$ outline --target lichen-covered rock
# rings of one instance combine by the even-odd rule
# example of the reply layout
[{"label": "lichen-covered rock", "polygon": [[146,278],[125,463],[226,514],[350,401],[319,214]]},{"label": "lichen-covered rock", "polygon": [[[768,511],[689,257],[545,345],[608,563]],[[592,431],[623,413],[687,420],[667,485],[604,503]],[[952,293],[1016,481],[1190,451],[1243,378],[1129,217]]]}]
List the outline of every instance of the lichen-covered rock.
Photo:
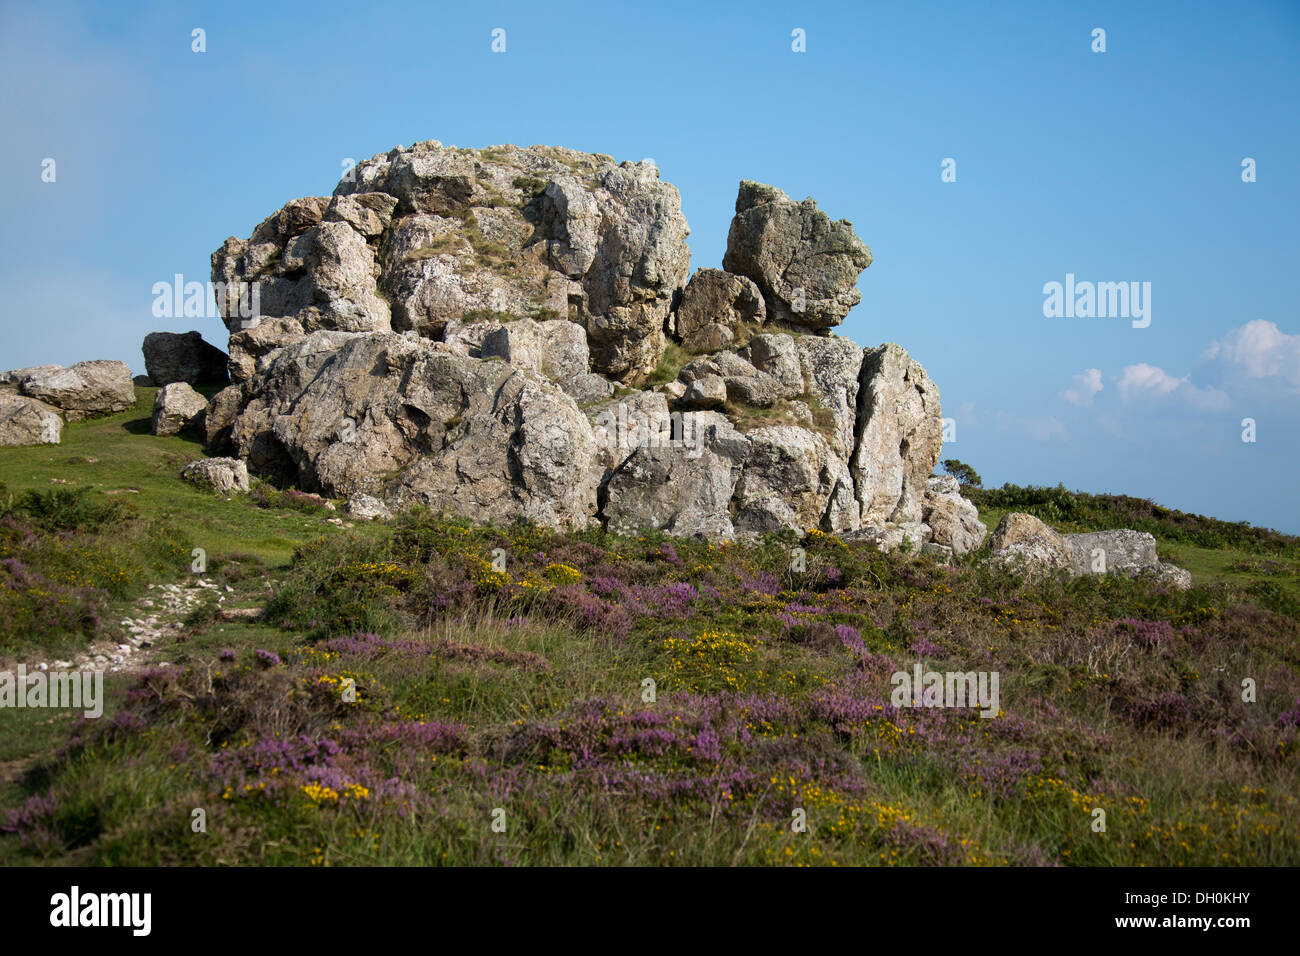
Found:
[{"label": "lichen-covered rock", "polygon": [[870,251],[858,238],[848,220],[831,221],[810,197],[797,204],[780,189],[750,181],[741,181],[723,263],[724,270],[752,279],[764,295],[768,322],[789,328],[820,332],[840,323],[862,296],[855,286],[860,273],[872,263]]},{"label": "lichen-covered rock", "polygon": [[342,498],[363,492],[401,506],[422,503],[478,519],[522,518],[549,526],[586,527],[596,509],[596,449],[588,421],[570,397],[536,372],[454,354],[445,344],[394,333],[318,332],[273,354],[242,390],[244,404],[228,429],[234,451],[261,471],[289,478],[303,488]]},{"label": "lichen-covered rock", "polygon": [[372,496],[358,493],[350,497],[346,506],[346,510],[349,515],[360,520],[387,520],[392,517],[390,509],[380,500]]},{"label": "lichen-covered rock", "polygon": [[1159,564],[1154,536],[1148,533],[1125,529],[1118,529],[1096,532],[1064,535],[1064,540],[1070,548],[1072,557],[1071,570],[1074,575],[1115,573],[1127,576],[1134,576],[1148,570],[1155,570]]},{"label": "lichen-covered rock", "polygon": [[204,415],[209,401],[185,382],[174,382],[163,387],[156,393],[153,408],[151,426],[151,433],[158,436],[168,436],[177,434],[190,425],[196,424],[200,416]]},{"label": "lichen-covered rock", "polygon": [[1073,551],[1062,535],[1034,516],[1012,512],[1003,517],[990,538],[991,559],[995,565],[1031,573],[1046,571],[1070,570],[1073,562]]},{"label": "lichen-covered rock", "polygon": [[586,333],[580,325],[564,320],[537,322],[528,318],[497,325],[483,335],[477,350],[479,358],[498,358],[515,367],[535,371],[556,383],[581,405],[613,396],[614,384],[603,377],[589,372],[589,352]]},{"label": "lichen-covered rock", "polygon": [[979,519],[978,510],[972,503],[961,496],[959,483],[952,476],[938,476],[928,479],[923,502],[923,521],[931,527],[933,543],[947,547],[956,556],[978,549],[989,532],[987,528]]},{"label": "lichen-covered rock", "polygon": [[21,393],[62,410],[68,421],[78,421],[94,415],[120,412],[132,408],[135,403],[135,390],[129,366],[121,362],[106,360],[78,362],[71,367],[43,366],[11,373]]},{"label": "lichen-covered rock", "polygon": [[921,522],[923,515],[923,497],[927,481],[941,454],[943,429],[938,389],[921,366],[900,347],[891,343],[864,351],[857,398],[856,441],[851,467],[863,525],[874,526]]},{"label": "lichen-covered rock", "polygon": [[9,447],[60,443],[63,423],[57,409],[36,399],[0,390],[0,445]]},{"label": "lichen-covered rock", "polygon": [[142,350],[147,374],[152,384],[160,387],[179,382],[189,384],[226,384],[229,380],[226,353],[206,342],[197,330],[185,333],[153,332],[146,335],[142,345]]},{"label": "lichen-covered rock", "polygon": [[244,462],[238,459],[221,457],[201,459],[187,464],[182,471],[182,477],[201,488],[221,494],[246,493],[250,490],[248,470]]},{"label": "lichen-covered rock", "polygon": [[1181,591],[1190,590],[1193,585],[1192,575],[1184,569],[1175,565],[1161,562],[1154,568],[1145,569],[1139,574],[1159,586]]},{"label": "lichen-covered rock", "polygon": [[750,336],[762,326],[766,317],[766,309],[761,292],[752,280],[717,269],[700,269],[693,275],[683,291],[681,301],[674,315],[675,333],[684,348],[692,352],[712,352],[746,344]]}]

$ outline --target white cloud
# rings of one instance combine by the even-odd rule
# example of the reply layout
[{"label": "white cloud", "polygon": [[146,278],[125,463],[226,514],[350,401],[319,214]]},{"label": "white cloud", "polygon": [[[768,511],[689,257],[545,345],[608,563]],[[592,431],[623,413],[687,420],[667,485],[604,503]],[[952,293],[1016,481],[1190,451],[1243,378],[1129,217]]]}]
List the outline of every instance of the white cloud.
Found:
[{"label": "white cloud", "polygon": [[1123,368],[1116,387],[1124,402],[1148,401],[1172,396],[1201,411],[1223,411],[1230,405],[1230,399],[1226,392],[1214,388],[1194,386],[1187,376],[1176,378],[1159,367],[1144,362]]},{"label": "white cloud", "polygon": [[1103,389],[1102,375],[1099,369],[1090,368],[1072,377],[1072,386],[1059,393],[1061,397],[1071,404],[1083,406],[1091,405],[1095,396]]},{"label": "white cloud", "polygon": [[1220,340],[1215,340],[1205,352],[1204,358],[1223,362],[1246,377],[1254,379],[1280,377],[1296,388],[1300,388],[1300,334],[1290,335],[1282,332],[1274,322],[1258,319],[1232,330]]}]

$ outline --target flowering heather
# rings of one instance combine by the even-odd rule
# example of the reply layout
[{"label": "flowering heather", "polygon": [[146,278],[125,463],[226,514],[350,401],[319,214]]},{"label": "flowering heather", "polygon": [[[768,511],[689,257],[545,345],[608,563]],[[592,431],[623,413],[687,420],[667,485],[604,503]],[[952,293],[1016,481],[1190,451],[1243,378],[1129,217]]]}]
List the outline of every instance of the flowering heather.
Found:
[{"label": "flowering heather", "polygon": [[[942,567],[929,555],[888,554],[820,532],[747,543],[609,537],[596,530],[567,535],[532,526],[480,527],[416,512],[305,547],[277,578],[263,627],[279,627],[281,638],[220,636],[191,641],[179,666],[142,672],[104,720],[75,722],[41,782],[5,815],[0,841],[18,861],[84,855],[105,863],[397,864],[1147,865],[1292,864],[1300,862],[1300,680],[1293,671],[1295,621],[1230,589],[1165,593],[1133,579],[1022,581],[970,560]],[[1001,714],[985,719],[977,707],[893,706],[891,675],[931,659],[934,670],[999,673]],[[210,841],[191,840],[177,807],[210,806]],[[1096,805],[1108,809],[1108,839],[1088,828]],[[507,812],[508,840],[486,827],[496,808]],[[806,550],[807,572],[791,570],[794,544]],[[790,831],[793,810],[807,812],[808,833]],[[89,771],[103,778],[104,795],[85,792]],[[1241,679],[1255,680],[1257,702],[1243,702]],[[151,792],[151,815],[137,812],[139,792]]]}]

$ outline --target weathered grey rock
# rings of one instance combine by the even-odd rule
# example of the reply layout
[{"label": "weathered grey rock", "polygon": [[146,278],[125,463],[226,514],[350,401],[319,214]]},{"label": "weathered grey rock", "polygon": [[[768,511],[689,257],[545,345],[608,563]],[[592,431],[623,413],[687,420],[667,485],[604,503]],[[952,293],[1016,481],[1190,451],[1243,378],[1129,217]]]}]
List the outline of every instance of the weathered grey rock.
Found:
[{"label": "weathered grey rock", "polygon": [[[663,331],[672,301],[684,284],[689,270],[688,229],[675,187],[661,181],[652,162],[616,164],[611,157],[551,147],[460,149],[429,141],[383,153],[359,164],[336,189],[333,199],[297,200],[259,226],[249,240],[230,239],[213,257],[214,281],[261,281],[264,315],[298,317],[306,329],[360,329],[358,322],[340,322],[340,301],[358,304],[375,284],[392,304],[391,328],[439,339],[449,321],[484,315],[569,318],[587,329],[593,371],[630,382],[653,371],[666,345]],[[307,252],[313,231],[338,225],[373,247],[372,284],[345,266],[366,261],[359,249],[333,255],[346,281],[332,283],[322,308],[319,269]],[[299,313],[312,306],[323,310],[316,320]]]},{"label": "weathered grey rock", "polygon": [[351,496],[347,503],[346,508],[348,515],[361,520],[389,520],[392,516],[390,509],[380,500],[372,496],[358,493]]},{"label": "weathered grey rock", "polygon": [[692,445],[638,447],[609,478],[604,491],[603,513],[610,531],[621,534],[635,534],[645,530],[659,530],[682,537],[696,537],[711,540],[731,540],[736,534],[729,515],[729,506],[749,443],[722,415],[706,412],[697,414],[694,424],[700,429]]},{"label": "weathered grey rock", "polygon": [[728,396],[727,382],[721,375],[705,373],[699,375],[686,384],[685,391],[678,403],[685,407],[698,409],[717,408],[724,404]]},{"label": "weathered grey rock", "polygon": [[749,181],[741,181],[723,263],[724,270],[752,279],[764,295],[768,324],[819,332],[838,324],[862,298],[855,286],[860,273],[872,263],[870,251],[853,232],[852,224],[846,220],[832,222],[810,197],[798,204],[777,188]]},{"label": "weathered grey rock", "polygon": [[990,538],[991,558],[993,564],[1028,573],[1070,571],[1073,564],[1073,551],[1063,536],[1034,516],[1012,512],[1003,517]]},{"label": "weathered grey rock", "polygon": [[54,372],[66,368],[63,366],[51,364],[27,367],[0,372],[0,385],[11,385],[16,386],[26,379],[42,373]]},{"label": "weathered grey rock", "polygon": [[1190,590],[1193,585],[1193,581],[1190,573],[1184,569],[1175,565],[1161,562],[1154,568],[1144,569],[1140,575],[1160,586],[1181,591]]},{"label": "weathered grey rock", "polygon": [[862,525],[855,531],[844,534],[845,540],[873,542],[880,551],[888,552],[900,549],[906,544],[911,551],[921,551],[930,540],[931,529],[921,521],[880,525]]},{"label": "weathered grey rock", "polygon": [[146,335],[142,347],[147,374],[153,385],[160,387],[179,382],[190,384],[226,384],[229,380],[227,367],[228,355],[205,341],[197,330],[185,333],[153,332]]},{"label": "weathered grey rock", "polygon": [[63,421],[56,409],[36,399],[0,390],[0,446],[9,447],[60,443]]},{"label": "weathered grey rock", "polygon": [[762,326],[766,317],[766,309],[761,292],[752,280],[717,269],[700,269],[690,278],[674,316],[676,335],[685,349],[692,352],[713,352],[747,343],[750,336]]},{"label": "weathered grey rock", "polygon": [[105,360],[79,362],[71,367],[45,366],[27,370],[17,379],[18,391],[62,410],[68,421],[76,421],[95,415],[125,411],[135,405],[135,392],[129,367],[122,362]]},{"label": "weathered grey rock", "polygon": [[232,332],[229,341],[230,351],[228,365],[231,379],[236,382],[247,381],[257,369],[259,360],[276,349],[301,340],[306,334],[301,322],[294,318],[284,317],[265,317],[256,323]]},{"label": "weathered grey rock", "polygon": [[485,335],[480,346],[481,358],[499,358],[517,368],[532,370],[556,382],[567,382],[589,374],[589,352],[585,330],[580,325],[564,320],[537,322],[529,318],[500,325]]},{"label": "weathered grey rock", "polygon": [[185,382],[176,382],[165,386],[156,393],[153,408],[151,427],[152,434],[159,436],[175,435],[190,425],[196,424],[207,408],[208,400]]},{"label": "weathered grey rock", "polygon": [[1155,570],[1159,564],[1154,536],[1148,533],[1124,529],[1064,535],[1064,539],[1071,551],[1071,570],[1074,575],[1112,573],[1133,576],[1147,570]]},{"label": "weathered grey rock", "polygon": [[[823,436],[797,426],[778,425],[757,428],[746,433],[749,445],[734,495],[734,525],[737,531],[762,532],[790,529],[801,533],[813,528],[835,531],[845,530],[853,522],[852,493],[845,485],[848,475],[845,463],[837,458]],[[832,508],[832,499],[838,491],[838,497]]]},{"label": "weathered grey rock", "polygon": [[863,525],[883,525],[921,522],[925,485],[941,454],[943,429],[938,389],[921,366],[900,347],[891,343],[864,352],[857,398],[856,443],[851,465]]},{"label": "weathered grey rock", "polygon": [[961,555],[979,548],[988,533],[987,527],[979,519],[978,510],[972,503],[961,496],[959,483],[952,476],[936,476],[928,479],[923,502],[923,520],[932,530],[933,542],[949,548],[953,554]]},{"label": "weathered grey rock", "polygon": [[248,470],[244,462],[233,458],[207,458],[188,463],[182,471],[182,477],[201,488],[225,495],[237,493],[246,493],[250,490]]},{"label": "weathered grey rock", "polygon": [[595,446],[588,421],[569,396],[537,373],[455,354],[445,344],[393,333],[318,332],[269,356],[254,378],[242,386],[243,407],[229,427],[234,451],[261,472],[292,478],[300,487],[340,498],[363,492],[398,505],[427,504],[481,520],[488,516],[501,521],[522,518],[551,526],[585,527],[596,510]]},{"label": "weathered grey rock", "polygon": [[837,337],[801,336],[795,342],[803,375],[810,399],[816,405],[811,411],[814,421],[830,436],[834,450],[845,462],[851,458],[856,442],[855,429],[860,376],[864,351],[850,340]]}]

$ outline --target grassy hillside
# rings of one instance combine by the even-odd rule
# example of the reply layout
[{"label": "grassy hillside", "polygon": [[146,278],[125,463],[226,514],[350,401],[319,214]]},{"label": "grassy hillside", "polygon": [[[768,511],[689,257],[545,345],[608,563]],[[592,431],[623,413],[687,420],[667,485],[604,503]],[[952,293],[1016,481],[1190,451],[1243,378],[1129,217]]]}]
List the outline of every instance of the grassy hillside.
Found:
[{"label": "grassy hillside", "polygon": [[[62,447],[0,450],[0,578],[6,609],[0,650],[9,663],[67,652],[131,615],[152,582],[192,583],[191,549],[205,548],[212,589],[175,638],[151,648],[154,666],[113,680],[106,716],[94,721],[55,711],[0,710],[0,863],[118,864],[1294,864],[1300,862],[1300,655],[1296,539],[1171,512],[1128,499],[1009,488],[972,495],[990,526],[1007,510],[1031,510],[1067,531],[1126,525],[1155,533],[1162,557],[1191,569],[1197,586],[1185,594],[1119,578],[1028,582],[989,570],[975,554],[948,568],[924,556],[879,553],[814,531],[748,546],[478,526],[418,511],[389,524],[342,526],[315,502],[265,489],[227,501],[192,489],[176,477],[183,462],[202,453],[193,438],[155,439],[143,422],[153,393],[143,389],[136,412],[67,427]],[[895,706],[891,676],[921,662],[926,670],[998,673],[999,711]],[[45,613],[54,586],[66,591],[59,615]],[[792,570],[792,548],[806,553],[804,570]],[[1257,688],[1254,702],[1241,699],[1245,679]],[[229,609],[263,609],[257,621]]]}]

